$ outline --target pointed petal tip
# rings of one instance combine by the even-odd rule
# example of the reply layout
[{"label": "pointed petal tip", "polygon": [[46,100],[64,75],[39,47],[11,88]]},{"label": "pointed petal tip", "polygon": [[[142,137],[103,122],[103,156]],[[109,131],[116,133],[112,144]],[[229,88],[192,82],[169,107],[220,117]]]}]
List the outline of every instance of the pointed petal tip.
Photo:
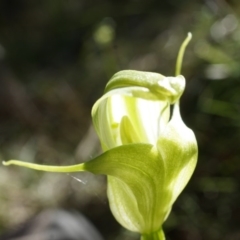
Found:
[{"label": "pointed petal tip", "polygon": [[190,32],[188,32],[187,37],[191,39],[192,37],[192,33]]},{"label": "pointed petal tip", "polygon": [[2,163],[4,166],[8,166],[9,164],[9,163],[3,160]]},{"label": "pointed petal tip", "polygon": [[4,166],[7,166],[15,164],[15,162],[19,162],[16,160],[6,160],[8,161],[3,160],[2,163]]}]

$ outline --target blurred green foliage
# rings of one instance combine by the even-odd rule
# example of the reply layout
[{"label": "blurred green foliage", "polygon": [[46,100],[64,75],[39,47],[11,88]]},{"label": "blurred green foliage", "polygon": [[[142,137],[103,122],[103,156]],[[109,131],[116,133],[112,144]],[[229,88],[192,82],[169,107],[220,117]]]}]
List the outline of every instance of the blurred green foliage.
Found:
[{"label": "blurred green foliage", "polygon": [[[206,0],[202,1],[178,0],[161,1],[153,0],[144,1],[138,0],[121,1],[105,0],[44,0],[40,1],[20,0],[1,0],[0,6],[0,159],[16,158],[33,162],[64,165],[86,160],[99,151],[96,138],[87,131],[91,123],[90,113],[92,105],[101,95],[107,81],[115,72],[125,69],[132,69],[158,72],[169,76],[174,74],[175,62],[178,49],[187,32],[192,32],[193,38],[185,55],[182,73],[187,78],[187,88],[181,103],[183,119],[196,133],[199,145],[199,159],[196,171],[191,181],[174,206],[171,214],[164,227],[168,240],[240,240],[240,197],[239,190],[240,174],[240,40],[240,2],[236,0]],[[50,207],[60,207],[82,211],[93,221],[106,239],[127,240],[139,239],[137,235],[124,231],[114,220],[109,210],[105,192],[106,187],[104,178],[81,173],[73,175],[85,183],[80,183],[67,175],[43,173],[15,167],[0,167],[0,233],[16,226],[42,209]]]}]

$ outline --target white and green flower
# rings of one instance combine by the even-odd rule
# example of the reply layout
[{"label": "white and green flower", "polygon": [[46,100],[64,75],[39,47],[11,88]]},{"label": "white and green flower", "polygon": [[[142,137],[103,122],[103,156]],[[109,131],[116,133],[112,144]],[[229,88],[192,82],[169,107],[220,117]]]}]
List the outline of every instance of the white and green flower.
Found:
[{"label": "white and green flower", "polygon": [[[179,108],[179,100],[185,88],[185,78],[180,75],[173,77],[166,77],[157,73],[135,71],[131,70],[125,70],[117,73],[111,78],[106,87],[104,95],[94,104],[92,111],[93,123],[100,140],[103,151],[101,155],[88,162],[76,165],[59,167],[32,164],[15,160],[4,162],[5,165],[15,164],[39,170],[59,172],[87,171],[97,174],[104,174],[108,176],[108,196],[112,213],[121,225],[132,231],[139,232],[142,240],[157,240],[165,239],[162,229],[162,225],[170,213],[173,204],[191,177],[197,163],[197,144],[194,134],[182,121]],[[177,73],[180,72],[181,61],[184,49],[190,37],[187,37],[180,50],[177,66]]]}]

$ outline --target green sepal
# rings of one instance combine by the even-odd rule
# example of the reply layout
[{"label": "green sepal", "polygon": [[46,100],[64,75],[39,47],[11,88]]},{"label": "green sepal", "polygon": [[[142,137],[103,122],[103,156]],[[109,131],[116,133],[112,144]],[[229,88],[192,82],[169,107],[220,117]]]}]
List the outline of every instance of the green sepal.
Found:
[{"label": "green sepal", "polygon": [[[151,232],[154,224],[153,222],[157,204],[156,205],[157,198],[156,193],[162,188],[159,186],[162,177],[159,174],[161,166],[157,149],[149,144],[140,144],[133,144],[123,145],[107,151],[92,161],[87,162],[85,165],[86,170],[98,174],[104,174],[108,175],[108,194],[110,206],[113,213],[116,218],[123,226],[132,231],[141,232]],[[162,221],[159,218],[159,223]]]},{"label": "green sepal", "polygon": [[[4,163],[4,165],[16,165],[43,171],[60,172],[88,171],[97,174],[103,174],[108,175],[109,180],[108,187],[108,192],[110,205],[117,220],[124,226],[130,230],[145,233],[156,231],[153,223],[158,199],[159,191],[162,191],[163,174],[161,174],[161,168],[163,170],[162,161],[159,161],[159,156],[156,148],[149,144],[140,144],[130,144],[117,147],[107,151],[88,162],[82,164],[70,166],[61,166],[63,167],[41,165],[12,160]],[[157,229],[159,228],[165,216],[162,216],[159,220]]]},{"label": "green sepal", "polygon": [[194,134],[192,130],[187,127],[182,120],[181,115],[180,117],[179,103],[176,103],[174,106],[172,119],[171,119],[166,128],[162,133],[158,140],[157,144],[159,152],[163,159],[164,159],[165,177],[168,181],[164,183],[171,189],[171,197],[169,200],[172,205],[176,199],[182,191],[188,182],[192,175],[195,169],[197,162],[198,153],[198,149],[196,139]]}]

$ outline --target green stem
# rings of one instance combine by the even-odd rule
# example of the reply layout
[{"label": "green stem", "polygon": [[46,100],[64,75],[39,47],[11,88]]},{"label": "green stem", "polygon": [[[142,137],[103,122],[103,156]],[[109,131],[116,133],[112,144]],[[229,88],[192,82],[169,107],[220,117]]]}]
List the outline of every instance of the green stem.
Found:
[{"label": "green stem", "polygon": [[181,71],[182,64],[184,52],[185,52],[185,49],[189,42],[192,38],[192,34],[190,33],[189,32],[186,38],[182,44],[179,50],[177,58],[176,66],[176,70],[175,74],[176,76],[180,75]]},{"label": "green stem", "polygon": [[165,236],[163,231],[161,228],[159,231],[152,233],[148,234],[144,234],[141,236],[141,240],[165,240]]}]

